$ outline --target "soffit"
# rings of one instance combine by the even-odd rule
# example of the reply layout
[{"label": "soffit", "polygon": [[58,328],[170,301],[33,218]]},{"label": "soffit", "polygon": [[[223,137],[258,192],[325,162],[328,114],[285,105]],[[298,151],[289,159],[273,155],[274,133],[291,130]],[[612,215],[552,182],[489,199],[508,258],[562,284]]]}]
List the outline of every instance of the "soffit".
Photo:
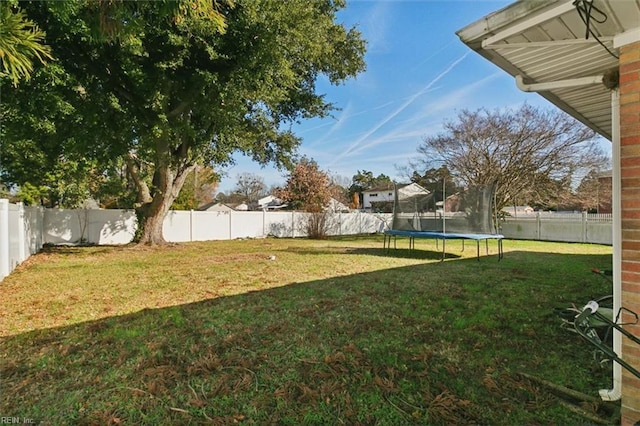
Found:
[{"label": "soffit", "polygon": [[[586,24],[572,0],[522,0],[493,13],[458,31],[459,38],[471,48],[513,76],[521,75],[526,83],[544,83],[600,75],[618,68],[618,59],[611,54],[618,55],[618,49],[614,47],[614,39],[621,34],[636,31],[640,28],[640,0],[593,0],[590,16],[583,12]],[[600,83],[575,87],[553,89],[539,92],[546,99],[606,137],[611,139],[611,90]],[[587,22],[591,32],[587,38]],[[588,7],[588,3],[581,2],[582,7]]]}]

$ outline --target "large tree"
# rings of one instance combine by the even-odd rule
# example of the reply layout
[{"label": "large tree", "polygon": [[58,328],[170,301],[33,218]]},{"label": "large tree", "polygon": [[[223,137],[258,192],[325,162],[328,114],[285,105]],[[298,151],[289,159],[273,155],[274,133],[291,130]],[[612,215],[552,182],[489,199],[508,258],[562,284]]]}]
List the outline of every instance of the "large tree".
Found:
[{"label": "large tree", "polygon": [[518,109],[489,111],[484,109],[474,111],[464,110],[459,113],[457,119],[444,123],[444,131],[437,135],[426,137],[418,148],[421,158],[411,166],[416,170],[425,170],[443,163],[462,185],[496,185],[496,208],[528,202],[535,204],[557,198],[558,185],[570,186],[591,169],[605,166],[609,161],[599,146],[594,132],[564,113],[553,110],[544,110],[525,104]]},{"label": "large tree", "polygon": [[[67,142],[70,152],[74,150],[89,158],[98,158],[103,165],[106,159],[122,158],[137,189],[137,209],[141,228],[140,243],[163,243],[162,221],[188,176],[198,164],[228,164],[236,151],[244,152],[260,163],[274,162],[277,167],[289,167],[300,141],[288,128],[287,124],[300,119],[328,114],[332,107],[316,89],[316,79],[322,74],[335,85],[363,70],[364,42],[357,31],[335,23],[336,12],[345,5],[341,0],[299,0],[284,2],[248,0],[236,2],[215,2],[226,26],[204,13],[167,14],[167,2],[136,2],[123,8],[110,8],[111,2],[72,2],[68,8],[53,7],[49,2],[35,2],[23,6],[27,16],[45,30],[56,64],[64,75],[64,84],[49,86],[35,74],[29,84],[20,85],[9,96],[11,100],[8,127],[20,126],[25,120],[20,107],[34,91],[53,91],[69,108],[68,120],[54,121],[55,130],[49,133],[48,143]],[[116,21],[114,37],[95,36],[95,20]],[[126,19],[128,7],[132,11],[131,19]],[[49,109],[42,116],[56,113]]]}]

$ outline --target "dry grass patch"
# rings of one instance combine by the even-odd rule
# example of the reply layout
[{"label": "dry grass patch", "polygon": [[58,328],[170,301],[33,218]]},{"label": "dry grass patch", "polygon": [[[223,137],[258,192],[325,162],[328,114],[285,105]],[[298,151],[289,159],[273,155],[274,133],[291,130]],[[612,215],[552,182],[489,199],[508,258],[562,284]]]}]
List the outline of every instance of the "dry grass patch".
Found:
[{"label": "dry grass patch", "polygon": [[[611,371],[595,363],[586,344],[560,327],[552,308],[611,292],[610,284],[589,272],[591,267],[607,268],[611,261],[611,247],[507,241],[504,261],[498,262],[495,255],[476,261],[474,249],[460,253],[454,243],[448,246],[452,257],[441,264],[433,242],[419,241],[411,254],[405,248],[384,254],[380,236],[322,241],[275,239],[193,243],[164,248],[96,247],[50,249],[32,259],[0,284],[3,299],[11,301],[0,321],[0,359],[3,389],[0,399],[0,413],[42,420],[46,424],[313,424],[577,424],[586,420],[522,373],[538,376],[590,394],[610,385]],[[613,418],[607,406],[597,404],[587,409],[594,415]]]}]

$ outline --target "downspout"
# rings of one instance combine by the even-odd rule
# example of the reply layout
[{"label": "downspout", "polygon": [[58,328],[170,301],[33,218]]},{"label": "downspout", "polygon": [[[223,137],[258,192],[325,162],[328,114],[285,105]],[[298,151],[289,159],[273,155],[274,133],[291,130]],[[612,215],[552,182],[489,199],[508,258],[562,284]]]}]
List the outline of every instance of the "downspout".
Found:
[{"label": "downspout", "polygon": [[[622,256],[621,219],[621,184],[620,139],[619,100],[619,92],[616,88],[612,93],[611,101],[612,113],[611,121],[612,125],[612,196],[613,232],[612,236],[613,252],[612,274],[613,282],[613,310],[614,314],[620,311],[621,305],[621,260]],[[613,389],[599,389],[600,397],[606,401],[616,401],[620,399],[622,394],[622,366],[618,363],[613,361]],[[622,357],[622,337],[620,331],[614,330],[613,335],[613,350],[618,356]]]},{"label": "downspout", "polygon": [[[613,216],[612,233],[613,257],[612,261],[613,283],[613,312],[618,313],[621,307],[621,261],[622,257],[621,220],[621,177],[620,154],[620,130],[619,107],[619,92],[616,88],[612,93],[611,101],[612,145],[612,160],[613,164],[612,183],[612,208]],[[515,77],[517,87],[524,92],[534,92],[604,83],[604,75],[594,76],[540,83],[525,83],[521,74]],[[620,364],[613,362],[613,388],[599,390],[599,394],[602,399],[608,401],[616,401],[620,399],[622,394],[622,368]],[[622,337],[619,331],[613,330],[613,349],[618,356],[622,356]]]}]

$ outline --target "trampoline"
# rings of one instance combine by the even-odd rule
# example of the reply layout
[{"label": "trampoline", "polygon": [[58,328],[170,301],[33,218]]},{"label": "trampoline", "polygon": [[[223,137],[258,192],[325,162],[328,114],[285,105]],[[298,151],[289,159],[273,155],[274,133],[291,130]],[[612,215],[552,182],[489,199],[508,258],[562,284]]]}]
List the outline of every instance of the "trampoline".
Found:
[{"label": "trampoline", "polygon": [[384,234],[383,248],[389,251],[391,244],[393,238],[394,249],[396,249],[396,238],[399,236],[409,238],[409,250],[415,249],[415,238],[436,239],[436,246],[438,246],[438,240],[442,240],[442,256],[441,260],[444,260],[446,253],[446,240],[462,240],[462,251],[464,251],[464,240],[475,240],[477,248],[477,259],[480,260],[480,242],[485,241],[486,254],[489,255],[488,241],[492,239],[497,240],[498,252],[498,258],[500,261],[503,257],[503,247],[502,242],[503,236],[499,234],[493,234],[449,233],[429,231],[415,231],[387,230]]},{"label": "trampoline", "polygon": [[415,250],[415,239],[435,239],[437,249],[442,239],[442,262],[446,256],[446,240],[461,240],[463,252],[466,240],[476,241],[476,248],[477,260],[480,261],[480,243],[484,241],[487,256],[489,252],[489,240],[497,240],[498,260],[503,258],[503,242],[504,236],[495,232],[495,215],[493,210],[494,186],[483,186],[469,187],[464,190],[447,197],[443,190],[440,201],[435,200],[436,194],[425,189],[414,183],[407,185],[396,185],[395,193],[392,227],[384,232],[383,250],[390,251],[392,239],[394,248],[397,249],[397,237],[405,237],[409,239],[409,250]]}]

